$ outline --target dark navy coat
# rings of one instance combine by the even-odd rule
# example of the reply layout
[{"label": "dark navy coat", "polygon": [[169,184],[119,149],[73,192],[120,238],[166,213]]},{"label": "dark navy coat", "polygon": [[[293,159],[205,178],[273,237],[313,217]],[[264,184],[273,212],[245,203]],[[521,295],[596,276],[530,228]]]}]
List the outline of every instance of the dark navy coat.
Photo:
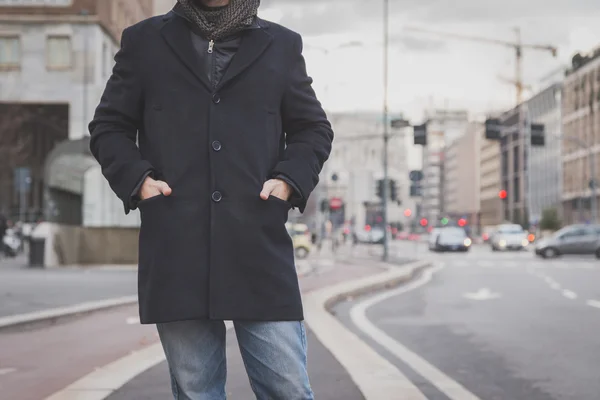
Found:
[{"label": "dark navy coat", "polygon": [[286,176],[300,193],[301,211],[318,181],[318,175],[330,153],[333,134],[326,116],[311,86],[312,80],[307,76],[300,35],[276,24],[263,22],[260,29],[245,30],[238,50],[217,86],[211,85],[199,64],[186,21],[172,12],[164,16],[151,18],[127,29],[123,34],[121,48],[115,58],[116,64],[90,126],[92,152],[101,164],[104,175],[129,212],[130,197],[143,176],[152,170],[156,178],[166,181],[173,191],[171,196],[158,196],[139,202],[142,221],[139,246],[139,304],[142,324],[194,319],[245,320],[271,321],[304,319],[292,244],[285,227],[291,203],[272,197],[267,202],[258,197],[264,182],[274,176]]}]

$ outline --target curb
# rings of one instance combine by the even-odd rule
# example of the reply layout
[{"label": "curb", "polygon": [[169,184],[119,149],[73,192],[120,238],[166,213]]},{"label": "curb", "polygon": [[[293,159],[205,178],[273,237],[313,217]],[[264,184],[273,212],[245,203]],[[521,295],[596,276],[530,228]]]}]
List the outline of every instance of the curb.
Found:
[{"label": "curb", "polygon": [[0,318],[0,330],[17,326],[56,320],[60,318],[84,314],[137,303],[138,299],[137,295],[83,303],[70,306],[55,308],[39,311]]},{"label": "curb", "polygon": [[388,270],[382,273],[342,283],[312,292],[304,296],[304,304],[307,323],[320,342],[327,348],[349,374],[363,395],[366,400],[377,400],[389,398],[390,393],[400,394],[404,400],[425,400],[423,394],[393,364],[383,357],[342,324],[330,311],[333,306],[346,298],[363,295],[396,286],[411,280],[424,269],[430,266],[430,262],[418,261],[400,267],[387,265]]}]

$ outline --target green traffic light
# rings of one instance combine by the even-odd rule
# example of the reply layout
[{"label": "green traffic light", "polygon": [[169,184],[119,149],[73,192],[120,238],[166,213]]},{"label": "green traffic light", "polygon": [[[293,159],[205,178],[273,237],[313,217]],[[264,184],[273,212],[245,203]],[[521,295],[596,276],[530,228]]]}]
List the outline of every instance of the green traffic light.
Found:
[{"label": "green traffic light", "polygon": [[445,218],[445,217],[441,219],[441,224],[443,225],[447,225],[449,222],[448,218]]}]

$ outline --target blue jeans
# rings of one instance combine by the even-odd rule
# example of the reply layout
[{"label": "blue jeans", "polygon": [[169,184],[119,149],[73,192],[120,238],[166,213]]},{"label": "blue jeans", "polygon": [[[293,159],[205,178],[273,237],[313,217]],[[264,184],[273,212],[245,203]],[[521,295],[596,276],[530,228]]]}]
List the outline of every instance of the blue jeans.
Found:
[{"label": "blue jeans", "polygon": [[[233,323],[244,364],[254,393],[259,400],[314,400],[309,381],[306,366],[306,334],[303,322],[294,321],[274,322],[259,322],[239,321]],[[170,369],[173,395],[176,400],[226,400],[225,386],[227,373],[226,358],[226,329],[223,321],[194,320],[177,322],[156,324]]]}]

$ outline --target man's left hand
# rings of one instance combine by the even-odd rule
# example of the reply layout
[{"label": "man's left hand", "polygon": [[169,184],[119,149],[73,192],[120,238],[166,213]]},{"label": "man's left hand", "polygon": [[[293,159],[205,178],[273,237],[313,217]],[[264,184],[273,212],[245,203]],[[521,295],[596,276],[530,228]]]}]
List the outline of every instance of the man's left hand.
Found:
[{"label": "man's left hand", "polygon": [[260,194],[261,199],[266,200],[271,196],[273,196],[288,202],[293,190],[288,183],[280,179],[272,179],[265,182],[262,190]]}]

